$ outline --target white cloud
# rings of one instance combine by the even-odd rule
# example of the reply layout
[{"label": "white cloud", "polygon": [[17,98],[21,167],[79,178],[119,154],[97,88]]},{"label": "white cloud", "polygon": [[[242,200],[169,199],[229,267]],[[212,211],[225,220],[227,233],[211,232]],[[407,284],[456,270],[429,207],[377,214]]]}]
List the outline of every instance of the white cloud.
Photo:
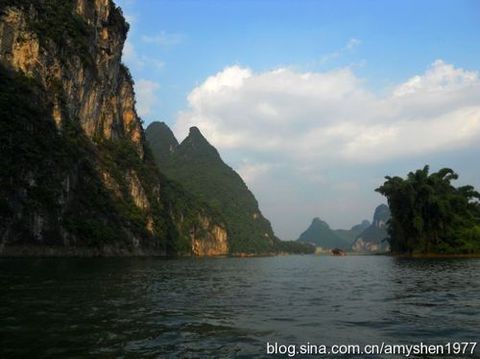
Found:
[{"label": "white cloud", "polygon": [[326,54],[320,57],[319,62],[319,64],[324,64],[332,61],[347,53],[355,51],[353,50],[362,44],[361,40],[360,40],[356,38],[350,38],[345,45],[341,48],[335,51]]},{"label": "white cloud", "polygon": [[161,32],[155,35],[151,36],[146,35],[142,36],[142,41],[149,44],[154,44],[160,46],[168,46],[175,45],[181,43],[184,39],[184,35],[175,33],[168,33],[164,31],[161,31]]},{"label": "white cloud", "polygon": [[347,43],[345,47],[348,50],[352,50],[357,47],[361,44],[361,40],[355,38],[351,38]]},{"label": "white cloud", "polygon": [[199,126],[211,141],[222,150],[237,149],[247,152],[264,153],[300,163],[314,160],[331,163],[337,161],[362,162],[379,162],[420,153],[428,153],[473,145],[480,139],[480,80],[477,72],[463,70],[438,60],[423,74],[416,76],[399,85],[386,97],[378,97],[364,87],[362,82],[349,68],[320,73],[302,73],[283,68],[258,74],[249,69],[236,66],[229,67],[211,77],[192,91],[188,97],[189,109],[179,115],[176,125],[176,132],[183,136],[191,125]]},{"label": "white cloud", "polygon": [[248,160],[243,160],[241,164],[238,168],[237,171],[245,182],[249,183],[253,183],[262,176],[270,171],[274,166],[273,164],[269,163],[253,163]]},{"label": "white cloud", "polygon": [[447,94],[461,90],[471,85],[478,84],[479,81],[478,72],[468,71],[459,68],[455,68],[452,64],[447,64],[441,60],[436,60],[424,75],[418,75],[413,77],[404,83],[398,86],[394,91],[394,96],[399,97],[411,95],[417,95],[420,93],[443,93]]},{"label": "white cloud", "polygon": [[[349,67],[326,72],[301,72],[284,68],[258,73],[244,67],[231,66],[210,77],[191,91],[188,97],[188,108],[178,115],[174,129],[178,138],[184,138],[190,126],[197,125],[213,145],[217,147],[225,160],[236,168],[257,196],[263,209],[283,238],[292,238],[304,229],[302,223],[313,216],[320,216],[333,225],[348,227],[371,215],[369,211],[383,200],[372,190],[381,183],[383,174],[400,174],[391,172],[400,162],[415,166],[423,166],[417,159],[468,149],[476,150],[480,145],[480,78],[478,72],[465,70],[437,60],[424,73],[411,77],[381,97],[368,90],[361,79]],[[289,214],[279,207],[288,207]]]},{"label": "white cloud", "polygon": [[157,101],[157,97],[156,92],[161,86],[157,83],[149,80],[141,79],[135,83],[135,89],[137,101],[137,110],[140,117],[147,116],[150,114],[152,108]]}]

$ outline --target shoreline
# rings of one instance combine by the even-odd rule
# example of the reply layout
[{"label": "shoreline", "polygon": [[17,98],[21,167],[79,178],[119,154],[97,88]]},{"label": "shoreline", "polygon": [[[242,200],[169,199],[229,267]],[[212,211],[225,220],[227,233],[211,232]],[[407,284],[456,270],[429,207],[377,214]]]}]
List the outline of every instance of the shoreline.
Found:
[{"label": "shoreline", "polygon": [[197,256],[190,254],[186,254],[168,255],[164,250],[144,248],[130,249],[106,246],[101,248],[85,247],[69,247],[47,246],[4,246],[0,247],[0,258],[126,258],[130,257],[145,258],[152,257],[166,259],[172,259],[193,258],[197,259],[206,258],[245,258],[270,257],[296,255],[313,255],[313,253],[296,253],[280,252],[276,253],[272,252],[268,253],[232,253],[213,255]]},{"label": "shoreline", "polygon": [[385,255],[394,257],[403,258],[407,258],[430,259],[436,259],[434,258],[440,259],[445,258],[443,259],[456,258],[480,258],[480,253],[468,254],[455,254],[433,253],[426,253],[422,254],[418,253],[408,254],[399,254],[389,253]]},{"label": "shoreline", "polygon": [[[151,257],[167,259],[172,259],[193,258],[197,259],[206,258],[248,258],[271,257],[278,257],[294,255],[333,256],[328,253],[290,253],[286,252],[254,253],[243,253],[245,252],[203,256],[197,256],[189,254],[177,255],[167,255],[164,250],[144,248],[130,249],[114,247],[93,248],[85,247],[67,247],[45,246],[5,246],[0,249],[0,258],[118,258],[137,257],[146,258]],[[398,258],[433,259],[476,258],[480,258],[480,253],[465,254],[425,253],[402,254],[396,253],[376,253],[354,252],[347,252],[346,257],[357,256],[386,256]]]}]

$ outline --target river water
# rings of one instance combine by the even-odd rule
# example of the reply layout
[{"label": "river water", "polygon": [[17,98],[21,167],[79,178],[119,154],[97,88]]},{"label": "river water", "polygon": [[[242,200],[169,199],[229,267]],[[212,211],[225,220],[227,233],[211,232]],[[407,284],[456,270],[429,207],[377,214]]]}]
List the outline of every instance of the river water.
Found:
[{"label": "river water", "polygon": [[0,357],[15,356],[23,357],[142,356],[165,357],[265,357],[267,352],[267,343],[331,345],[336,344],[415,344],[420,342],[438,344],[456,341],[480,341],[480,259],[409,259],[384,256],[357,256],[335,257],[310,255],[255,258],[158,259],[154,258],[59,259],[0,259]]}]

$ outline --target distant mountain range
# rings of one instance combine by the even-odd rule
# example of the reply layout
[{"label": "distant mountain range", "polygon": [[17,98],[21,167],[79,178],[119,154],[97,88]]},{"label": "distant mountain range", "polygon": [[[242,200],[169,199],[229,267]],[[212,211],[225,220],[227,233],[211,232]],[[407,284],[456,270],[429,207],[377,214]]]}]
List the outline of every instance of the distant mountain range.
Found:
[{"label": "distant mountain range", "polygon": [[380,251],[382,252],[390,250],[389,242],[385,239],[388,237],[387,228],[387,222],[391,216],[389,207],[383,203],[375,209],[373,220],[373,223],[358,236],[353,244],[352,248],[354,251],[367,252],[376,252]]},{"label": "distant mountain range", "polygon": [[317,217],[313,219],[309,227],[299,236],[298,241],[314,244],[316,246],[326,249],[337,248],[365,252],[372,252],[388,250],[388,242],[384,240],[388,235],[386,229],[386,223],[391,215],[387,205],[382,204],[375,209],[373,223],[371,223],[367,220],[362,221],[362,223],[355,225],[349,230],[341,229],[334,230],[324,221]]},{"label": "distant mountain range", "polygon": [[353,243],[359,234],[361,234],[364,230],[370,226],[370,221],[365,220],[360,224],[354,226],[349,230],[339,229],[337,230],[331,229],[329,225],[324,221],[317,217],[312,220],[312,222],[305,232],[302,233],[298,239],[298,241],[307,242],[326,249],[329,248],[339,248],[347,250],[351,248]]},{"label": "distant mountain range", "polygon": [[343,239],[348,242],[350,247],[355,240],[364,230],[370,226],[370,222],[367,220],[363,220],[362,223],[352,226],[352,228],[348,230],[342,229],[340,229],[334,230],[335,234]]}]

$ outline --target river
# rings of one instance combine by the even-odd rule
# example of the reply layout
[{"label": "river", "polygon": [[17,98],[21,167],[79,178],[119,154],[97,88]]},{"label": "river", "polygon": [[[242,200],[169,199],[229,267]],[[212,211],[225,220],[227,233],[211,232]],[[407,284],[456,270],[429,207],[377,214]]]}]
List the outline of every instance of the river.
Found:
[{"label": "river", "polygon": [[331,345],[337,344],[424,343],[442,344],[454,341],[478,341],[480,334],[480,259],[411,259],[382,256],[356,256],[336,257],[307,255],[254,258],[208,258],[167,260],[155,258],[50,258],[0,259],[0,356],[38,357],[97,356],[222,357],[265,357],[267,343]]}]

